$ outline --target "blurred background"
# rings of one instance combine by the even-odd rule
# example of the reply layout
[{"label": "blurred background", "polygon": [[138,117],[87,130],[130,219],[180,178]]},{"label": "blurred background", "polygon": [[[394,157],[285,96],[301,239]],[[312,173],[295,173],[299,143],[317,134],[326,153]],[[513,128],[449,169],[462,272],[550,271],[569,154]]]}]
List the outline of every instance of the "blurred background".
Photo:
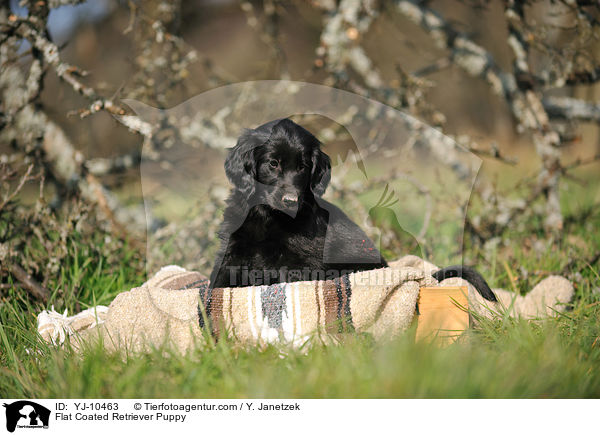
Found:
[{"label": "blurred background", "polygon": [[[460,168],[444,150],[456,143],[483,161],[469,202],[448,203],[446,211],[432,213],[426,201],[405,224],[396,220],[408,210],[370,212],[382,197],[381,182],[390,181],[397,198],[434,201],[431,190],[414,179],[413,174],[382,165],[377,187],[339,165],[328,196],[360,223],[368,216],[380,235],[384,255],[391,259],[411,252],[431,258],[434,243],[448,261],[463,259],[463,236],[467,249],[465,262],[488,261],[487,251],[516,242],[538,254],[568,237],[569,223],[585,224],[600,202],[600,63],[600,5],[595,1],[501,1],[469,0],[429,1],[369,0],[259,1],[207,0],[154,1],[74,0],[4,1],[0,5],[0,275],[4,288],[20,285],[36,298],[48,299],[48,285],[75,248],[82,259],[103,257],[116,269],[126,260],[142,274],[168,262],[209,272],[217,245],[216,234],[228,188],[222,165],[227,149],[245,126],[232,105],[205,117],[185,118],[169,116],[169,109],[211,89],[242,82],[260,80],[289,80],[330,86],[366,97],[413,116],[414,147],[438,156],[440,162]],[[141,164],[176,173],[182,171],[166,158],[174,144],[192,146],[198,159],[181,164],[209,180],[201,194],[145,211],[143,198],[159,197],[164,185],[150,179],[142,187]],[[342,125],[322,116],[298,114],[294,119],[315,133],[329,155],[344,157],[350,149],[368,149],[368,144],[357,144]],[[158,109],[152,120],[138,114],[125,100],[134,100]],[[443,225],[450,215],[464,220],[465,234],[445,231]],[[593,260],[596,252],[578,237],[570,240]],[[367,134],[377,145],[378,123]],[[348,122],[355,122],[357,115],[348,111]],[[381,149],[378,162],[390,159]],[[400,178],[409,183],[393,185]]]}]

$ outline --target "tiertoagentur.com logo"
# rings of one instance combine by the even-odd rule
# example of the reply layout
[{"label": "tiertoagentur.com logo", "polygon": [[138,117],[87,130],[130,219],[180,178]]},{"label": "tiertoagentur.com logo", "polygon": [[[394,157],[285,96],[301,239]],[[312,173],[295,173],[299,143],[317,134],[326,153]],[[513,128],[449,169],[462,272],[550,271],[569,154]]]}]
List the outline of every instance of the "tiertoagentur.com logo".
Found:
[{"label": "tiertoagentur.com logo", "polygon": [[14,432],[16,428],[25,428],[30,429],[39,428],[43,428],[47,429],[49,426],[49,420],[51,411],[43,406],[31,401],[22,400],[7,404],[2,404],[6,409],[6,427],[9,432]]}]

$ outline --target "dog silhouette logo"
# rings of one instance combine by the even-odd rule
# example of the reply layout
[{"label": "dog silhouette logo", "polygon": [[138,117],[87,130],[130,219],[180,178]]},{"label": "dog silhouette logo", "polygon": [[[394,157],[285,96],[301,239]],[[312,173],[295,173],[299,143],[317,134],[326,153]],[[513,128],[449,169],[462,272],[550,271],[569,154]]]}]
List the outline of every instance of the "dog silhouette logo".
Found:
[{"label": "dog silhouette logo", "polygon": [[14,432],[16,428],[48,428],[50,415],[51,411],[43,406],[31,401],[21,400],[23,401],[17,401],[10,404],[4,404],[6,416],[6,427],[9,432]]}]

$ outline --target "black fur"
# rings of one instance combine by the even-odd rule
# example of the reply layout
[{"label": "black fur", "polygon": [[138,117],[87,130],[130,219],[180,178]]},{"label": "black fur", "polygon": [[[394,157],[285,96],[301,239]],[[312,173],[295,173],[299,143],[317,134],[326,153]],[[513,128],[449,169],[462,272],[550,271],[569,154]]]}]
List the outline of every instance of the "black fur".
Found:
[{"label": "black fur", "polygon": [[[386,267],[387,263],[367,235],[337,207],[321,198],[325,192],[331,178],[331,165],[329,157],[320,150],[321,143],[309,132],[287,118],[270,122],[252,130],[246,130],[240,137],[235,147],[230,150],[225,162],[226,174],[233,186],[227,205],[219,235],[222,242],[210,279],[212,288],[270,284],[304,280],[329,279],[352,272]],[[460,276],[474,285],[484,298],[495,302],[495,296],[483,278],[473,269],[460,266],[451,266],[436,272],[433,276],[438,279]]]},{"label": "black fur", "polygon": [[330,158],[320,150],[320,143],[311,133],[288,119],[271,121],[255,129],[245,131],[231,150],[225,162],[225,171],[233,186],[224,215],[224,219],[219,235],[223,242],[211,275],[211,287],[231,287],[270,284],[287,281],[326,279],[355,271],[386,267],[387,263],[367,235],[339,209],[321,198],[329,183],[331,175]]},{"label": "black fur", "polygon": [[454,265],[456,266],[451,266],[441,269],[431,275],[437,280],[441,281],[444,279],[449,278],[460,277],[472,284],[481,295],[487,300],[496,302],[497,298],[496,297],[487,283],[481,275],[477,271],[470,267],[466,266]]}]

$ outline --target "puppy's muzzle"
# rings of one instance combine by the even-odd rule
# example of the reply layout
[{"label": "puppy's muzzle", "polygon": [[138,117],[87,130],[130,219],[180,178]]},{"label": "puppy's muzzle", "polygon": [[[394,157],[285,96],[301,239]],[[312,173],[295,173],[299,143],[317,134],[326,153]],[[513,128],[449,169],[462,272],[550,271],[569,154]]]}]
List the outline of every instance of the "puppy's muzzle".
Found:
[{"label": "puppy's muzzle", "polygon": [[283,195],[282,200],[283,204],[287,207],[295,207],[298,203],[298,195],[295,193],[287,193]]}]

